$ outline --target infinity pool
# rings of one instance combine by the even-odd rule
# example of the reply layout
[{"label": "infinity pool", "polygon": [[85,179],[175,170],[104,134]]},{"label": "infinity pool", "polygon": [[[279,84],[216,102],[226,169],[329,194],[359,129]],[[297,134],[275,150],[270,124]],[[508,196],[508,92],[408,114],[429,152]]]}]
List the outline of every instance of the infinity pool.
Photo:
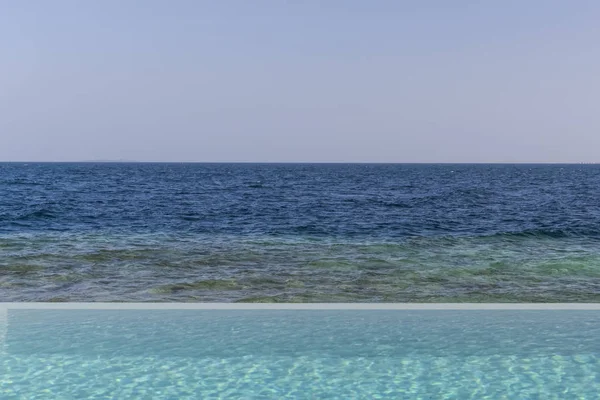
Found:
[{"label": "infinity pool", "polygon": [[12,308],[8,306],[0,309],[0,399],[4,399],[357,399],[592,399],[600,393],[600,310],[535,310],[333,309],[94,309]]}]

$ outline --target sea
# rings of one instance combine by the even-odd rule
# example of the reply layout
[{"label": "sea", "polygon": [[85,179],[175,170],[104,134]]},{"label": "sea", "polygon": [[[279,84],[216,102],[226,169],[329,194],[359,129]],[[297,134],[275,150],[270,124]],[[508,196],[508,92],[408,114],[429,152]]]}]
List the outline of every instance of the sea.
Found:
[{"label": "sea", "polygon": [[258,164],[151,163],[0,163],[0,301],[91,302],[600,302],[600,165],[468,164]]}]

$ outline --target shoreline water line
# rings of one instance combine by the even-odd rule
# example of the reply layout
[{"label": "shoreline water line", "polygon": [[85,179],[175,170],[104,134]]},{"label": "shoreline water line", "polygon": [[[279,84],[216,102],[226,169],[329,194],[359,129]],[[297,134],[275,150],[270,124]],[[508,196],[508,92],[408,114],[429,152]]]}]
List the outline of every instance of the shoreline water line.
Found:
[{"label": "shoreline water line", "polygon": [[491,310],[581,310],[600,311],[600,303],[275,303],[150,303],[58,303],[36,302],[12,302],[8,303],[0,303],[0,310],[22,309],[75,310],[79,309],[100,310],[312,310],[316,311],[321,310]]}]

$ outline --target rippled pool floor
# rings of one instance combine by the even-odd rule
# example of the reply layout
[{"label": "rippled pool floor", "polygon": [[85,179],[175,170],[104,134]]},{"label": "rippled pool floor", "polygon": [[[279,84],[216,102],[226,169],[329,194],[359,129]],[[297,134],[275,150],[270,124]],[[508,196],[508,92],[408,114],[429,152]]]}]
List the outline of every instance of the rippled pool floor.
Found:
[{"label": "rippled pool floor", "polygon": [[597,355],[583,354],[568,356],[523,357],[507,356],[359,358],[268,357],[254,356],[223,358],[102,357],[86,358],[75,356],[21,357],[4,354],[1,358],[0,392],[3,399],[193,399],[204,398],[227,399],[352,399],[356,398],[423,399],[540,399],[595,398],[600,390],[600,359]]},{"label": "rippled pool floor", "polygon": [[600,310],[231,310],[129,310],[7,309],[0,316],[0,399],[7,399],[229,399],[596,399],[600,386]]}]

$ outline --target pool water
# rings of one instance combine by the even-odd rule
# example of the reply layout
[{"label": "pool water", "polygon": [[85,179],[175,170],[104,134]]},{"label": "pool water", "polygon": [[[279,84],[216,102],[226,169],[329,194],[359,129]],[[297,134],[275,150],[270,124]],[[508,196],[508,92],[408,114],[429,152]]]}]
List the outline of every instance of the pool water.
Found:
[{"label": "pool water", "polygon": [[0,399],[17,399],[393,399],[592,399],[600,393],[600,311],[585,310],[171,310],[0,309]]}]

